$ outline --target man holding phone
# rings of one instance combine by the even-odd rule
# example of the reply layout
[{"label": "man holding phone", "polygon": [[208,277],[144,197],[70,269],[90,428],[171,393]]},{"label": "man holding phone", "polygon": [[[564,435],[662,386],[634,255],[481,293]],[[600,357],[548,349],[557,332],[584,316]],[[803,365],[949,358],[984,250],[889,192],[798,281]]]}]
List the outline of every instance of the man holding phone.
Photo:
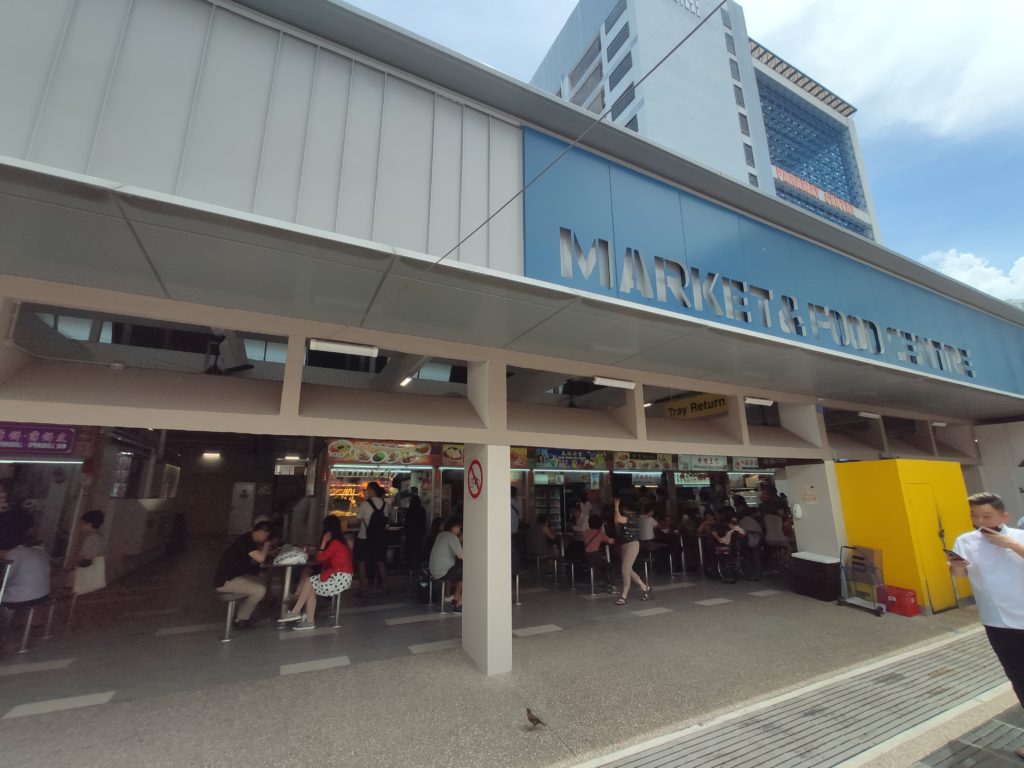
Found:
[{"label": "man holding phone", "polygon": [[[999,659],[1023,708],[1024,706],[1024,531],[1009,527],[1004,501],[995,493],[980,493],[968,497],[972,522],[975,529],[958,537],[951,552],[947,551],[947,558],[951,572],[956,576],[970,578],[980,617],[993,650]],[[1015,753],[1024,760],[1024,747]]]}]

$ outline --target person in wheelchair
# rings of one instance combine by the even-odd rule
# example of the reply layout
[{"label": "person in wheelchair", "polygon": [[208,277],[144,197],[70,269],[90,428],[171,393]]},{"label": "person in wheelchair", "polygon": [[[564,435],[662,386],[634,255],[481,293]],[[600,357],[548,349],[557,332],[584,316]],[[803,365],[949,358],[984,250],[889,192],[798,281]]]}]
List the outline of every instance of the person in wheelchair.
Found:
[{"label": "person in wheelchair", "polygon": [[712,572],[717,570],[718,560],[722,558],[736,558],[740,547],[747,544],[747,533],[739,524],[738,518],[727,509],[720,522],[713,528],[712,535],[715,541],[713,562],[709,565]]}]

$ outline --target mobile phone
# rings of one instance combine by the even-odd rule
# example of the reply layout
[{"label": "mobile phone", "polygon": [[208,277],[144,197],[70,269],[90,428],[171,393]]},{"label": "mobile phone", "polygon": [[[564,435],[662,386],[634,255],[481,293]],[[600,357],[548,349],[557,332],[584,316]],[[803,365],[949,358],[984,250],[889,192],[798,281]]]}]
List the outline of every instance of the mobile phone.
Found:
[{"label": "mobile phone", "polygon": [[1000,525],[995,528],[982,527],[978,529],[981,533],[998,534],[1002,533],[1003,527],[1004,526]]},{"label": "mobile phone", "polygon": [[957,553],[953,551],[948,549],[943,549],[944,553],[951,558],[958,561],[967,562],[967,560]]}]

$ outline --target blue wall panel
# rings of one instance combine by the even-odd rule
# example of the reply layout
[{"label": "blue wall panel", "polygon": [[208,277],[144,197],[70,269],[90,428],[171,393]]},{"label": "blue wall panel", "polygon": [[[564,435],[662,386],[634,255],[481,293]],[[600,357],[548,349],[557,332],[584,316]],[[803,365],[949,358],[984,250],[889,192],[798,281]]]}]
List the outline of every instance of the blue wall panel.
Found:
[{"label": "blue wall panel", "polygon": [[[526,190],[524,204],[525,275],[529,277],[791,341],[796,341],[955,380],[1013,393],[1024,392],[1024,328],[981,312],[843,255],[804,240],[578,148],[572,150]],[[567,147],[564,141],[524,128],[524,178],[530,182]]]}]

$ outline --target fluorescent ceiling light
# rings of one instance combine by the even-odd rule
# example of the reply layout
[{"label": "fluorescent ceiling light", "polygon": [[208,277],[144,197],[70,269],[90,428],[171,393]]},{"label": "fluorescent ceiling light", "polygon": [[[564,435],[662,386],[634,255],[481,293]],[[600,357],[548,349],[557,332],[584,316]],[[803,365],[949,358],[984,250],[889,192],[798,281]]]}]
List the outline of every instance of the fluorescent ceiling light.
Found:
[{"label": "fluorescent ceiling light", "polygon": [[221,458],[221,453],[218,451],[207,451],[202,453],[202,458],[208,460],[213,460]]},{"label": "fluorescent ceiling light", "polygon": [[336,342],[317,339],[311,339],[309,345],[310,351],[319,351],[340,354],[345,354],[376,358],[379,353],[379,349],[373,346]]},{"label": "fluorescent ceiling light", "polygon": [[935,421],[931,422],[932,426],[938,428],[943,428],[947,426],[947,422],[944,422]]},{"label": "fluorescent ceiling light", "polygon": [[631,390],[635,389],[635,382],[610,378],[596,376],[592,379],[595,385],[611,387]]},{"label": "fluorescent ceiling light", "polygon": [[407,376],[400,382],[400,386],[402,387],[406,387],[413,380],[413,376]]},{"label": "fluorescent ceiling light", "polygon": [[881,419],[881,415],[877,413],[862,411],[858,411],[857,415],[863,418],[877,420]]},{"label": "fluorescent ceiling light", "polygon": [[644,404],[644,408],[648,408],[652,406],[653,404],[653,402],[647,402],[645,403]]},{"label": "fluorescent ceiling light", "polygon": [[297,455],[285,455],[284,458],[285,461],[301,461],[301,457]]},{"label": "fluorescent ceiling light", "polygon": [[773,405],[775,401],[770,399],[751,397],[744,397],[745,404],[750,405],[762,406],[769,407]]}]

